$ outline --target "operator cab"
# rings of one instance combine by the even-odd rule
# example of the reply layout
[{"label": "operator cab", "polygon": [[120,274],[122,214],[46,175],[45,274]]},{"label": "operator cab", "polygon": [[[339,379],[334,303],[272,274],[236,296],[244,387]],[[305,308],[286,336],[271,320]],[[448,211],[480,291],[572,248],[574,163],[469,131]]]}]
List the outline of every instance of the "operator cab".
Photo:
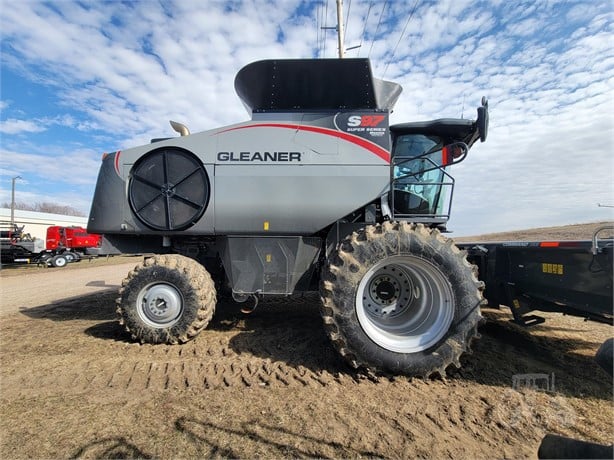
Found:
[{"label": "operator cab", "polygon": [[443,186],[443,171],[440,167],[441,151],[443,143],[440,137],[420,134],[408,134],[397,137],[393,152],[393,160],[392,175],[394,210],[395,214],[417,215],[421,216],[428,215],[438,215],[442,213],[444,202],[441,198]]},{"label": "operator cab", "polygon": [[471,145],[480,137],[474,121],[459,119],[444,119],[427,122],[411,123],[391,126],[392,143],[391,180],[391,209],[395,219],[403,219],[426,223],[443,224],[449,219],[454,180],[446,171],[446,167],[459,162],[464,159]]}]

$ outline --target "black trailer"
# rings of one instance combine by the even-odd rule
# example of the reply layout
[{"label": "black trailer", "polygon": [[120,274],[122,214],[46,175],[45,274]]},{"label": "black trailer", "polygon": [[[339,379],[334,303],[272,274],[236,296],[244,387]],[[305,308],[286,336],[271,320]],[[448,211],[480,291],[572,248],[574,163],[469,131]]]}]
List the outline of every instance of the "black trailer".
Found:
[{"label": "black trailer", "polygon": [[479,278],[486,283],[485,296],[491,306],[505,305],[511,309],[515,322],[524,326],[542,323],[545,319],[532,313],[536,311],[560,312],[613,325],[613,264],[614,238],[600,239],[599,235],[605,230],[614,228],[606,225],[595,232],[591,241],[551,241],[529,242],[459,243],[459,247],[468,251],[468,259],[479,267]]}]

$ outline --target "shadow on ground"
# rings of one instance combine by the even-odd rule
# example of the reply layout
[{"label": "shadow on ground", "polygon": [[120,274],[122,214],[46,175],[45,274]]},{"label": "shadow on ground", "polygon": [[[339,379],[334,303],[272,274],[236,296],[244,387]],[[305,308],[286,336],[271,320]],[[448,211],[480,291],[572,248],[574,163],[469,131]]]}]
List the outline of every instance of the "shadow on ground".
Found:
[{"label": "shadow on ground", "polygon": [[151,459],[152,457],[122,437],[113,437],[94,441],[80,448],[79,450],[69,457],[74,459],[83,458],[108,459]]},{"label": "shadow on ground", "polygon": [[98,321],[115,319],[115,300],[118,296],[116,288],[103,291],[91,294],[72,297],[53,302],[47,305],[20,310],[21,313],[33,319],[47,319],[55,321],[90,320]]},{"label": "shadow on ground", "polygon": [[[366,451],[358,451],[340,443],[318,439],[299,433],[294,432],[284,427],[268,425],[259,420],[246,421],[237,426],[217,424],[188,417],[181,417],[175,421],[175,428],[181,433],[187,436],[192,442],[200,447],[200,454],[206,457],[239,458],[243,455],[246,447],[255,453],[262,451],[273,457],[286,458],[314,458],[330,458],[330,453],[334,451],[334,458],[378,457],[377,453]],[[224,444],[238,446],[238,450],[221,445],[220,439],[228,440]]]}]

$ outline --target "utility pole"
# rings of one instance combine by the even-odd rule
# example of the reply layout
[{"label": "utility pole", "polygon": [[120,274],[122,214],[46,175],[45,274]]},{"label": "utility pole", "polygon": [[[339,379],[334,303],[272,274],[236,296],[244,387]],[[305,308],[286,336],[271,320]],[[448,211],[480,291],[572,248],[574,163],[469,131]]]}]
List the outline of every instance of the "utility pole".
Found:
[{"label": "utility pole", "polygon": [[339,58],[342,59],[344,58],[344,37],[343,14],[343,4],[342,0],[337,0],[337,19],[338,23],[337,28],[338,36],[338,40]]},{"label": "utility pole", "polygon": [[10,219],[11,225],[11,231],[13,230],[15,222],[14,216],[15,206],[15,182],[17,179],[21,179],[21,176],[16,176],[12,178],[11,203],[11,215]]},{"label": "utility pole", "polygon": [[343,44],[344,40],[343,17],[343,5],[342,0],[336,0],[337,6],[337,27],[321,27],[322,30],[333,30],[333,29],[337,31],[338,39],[338,50],[339,48],[338,54],[340,59],[344,58],[344,48]]}]

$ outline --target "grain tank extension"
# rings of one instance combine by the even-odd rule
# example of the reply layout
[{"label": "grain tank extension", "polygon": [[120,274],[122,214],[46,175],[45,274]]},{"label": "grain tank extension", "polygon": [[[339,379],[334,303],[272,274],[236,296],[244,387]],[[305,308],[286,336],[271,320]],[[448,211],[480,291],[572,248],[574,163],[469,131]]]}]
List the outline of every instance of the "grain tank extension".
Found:
[{"label": "grain tank extension", "polygon": [[447,168],[465,159],[472,144],[487,137],[488,105],[484,99],[476,120],[450,119],[389,125],[389,115],[402,90],[398,84],[373,78],[368,59],[268,60],[248,64],[236,75],[235,89],[251,116],[250,121],[193,134],[181,123],[170,123],[181,135],[104,156],[89,219],[88,231],[104,234],[102,253],[155,253],[127,276],[118,301],[119,320],[137,341],[155,343],[181,343],[192,339],[206,327],[215,311],[217,297],[224,292],[253,309],[261,297],[319,290],[324,324],[334,346],[352,366],[368,370],[426,376],[443,372],[450,363],[458,366],[460,356],[476,333],[483,288],[475,269],[453,243],[442,235],[449,217],[454,181]]}]

